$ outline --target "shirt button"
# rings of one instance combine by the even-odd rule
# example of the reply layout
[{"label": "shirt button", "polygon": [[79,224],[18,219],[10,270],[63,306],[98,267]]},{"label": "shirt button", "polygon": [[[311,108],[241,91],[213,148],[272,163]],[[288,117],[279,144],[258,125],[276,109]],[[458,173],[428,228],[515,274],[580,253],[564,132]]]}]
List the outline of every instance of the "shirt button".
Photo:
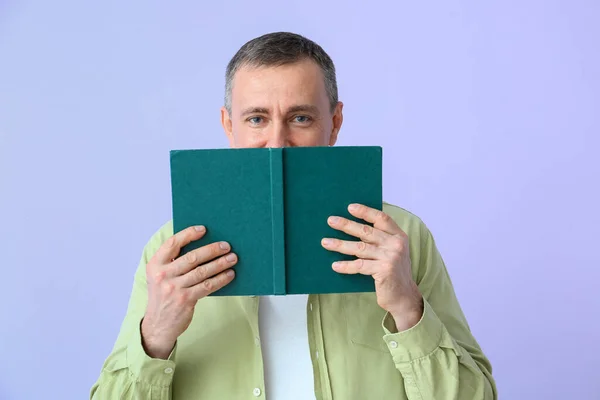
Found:
[{"label": "shirt button", "polygon": [[255,337],[255,345],[258,347],[260,347],[260,339],[259,337]]},{"label": "shirt button", "polygon": [[165,368],[164,371],[165,374],[169,374],[173,373],[173,368],[169,367],[167,368]]},{"label": "shirt button", "polygon": [[253,390],[253,394],[255,397],[259,397],[261,394],[262,393],[260,387],[259,389],[258,387]]},{"label": "shirt button", "polygon": [[391,341],[390,340],[389,345],[392,348],[396,348],[398,347],[398,343],[395,341]]}]

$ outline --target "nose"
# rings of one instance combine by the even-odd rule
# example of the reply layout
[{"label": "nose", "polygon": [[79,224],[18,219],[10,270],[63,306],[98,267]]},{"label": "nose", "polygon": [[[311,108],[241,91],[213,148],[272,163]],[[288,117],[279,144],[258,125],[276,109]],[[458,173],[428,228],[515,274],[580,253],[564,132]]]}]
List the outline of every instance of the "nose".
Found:
[{"label": "nose", "polygon": [[272,125],[272,127],[266,147],[277,148],[288,147],[288,133],[286,125],[281,123],[277,123]]}]

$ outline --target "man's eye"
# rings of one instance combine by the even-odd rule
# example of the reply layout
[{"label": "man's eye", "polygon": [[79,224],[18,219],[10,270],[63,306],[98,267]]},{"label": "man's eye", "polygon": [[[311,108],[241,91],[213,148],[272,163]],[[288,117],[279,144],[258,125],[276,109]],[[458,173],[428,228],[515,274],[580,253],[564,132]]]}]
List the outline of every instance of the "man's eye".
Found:
[{"label": "man's eye", "polygon": [[260,124],[261,121],[262,123],[262,117],[252,117],[248,119],[249,122],[253,124]]},{"label": "man's eye", "polygon": [[296,116],[295,119],[296,122],[301,123],[305,123],[310,121],[310,117],[306,116]]}]

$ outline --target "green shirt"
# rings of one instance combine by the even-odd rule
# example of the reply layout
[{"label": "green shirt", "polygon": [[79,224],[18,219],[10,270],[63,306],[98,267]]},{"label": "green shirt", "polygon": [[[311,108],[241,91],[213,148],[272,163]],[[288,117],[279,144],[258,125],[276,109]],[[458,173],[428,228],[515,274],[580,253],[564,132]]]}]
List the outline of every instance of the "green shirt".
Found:
[{"label": "green shirt", "polygon": [[[490,363],[473,336],[455,295],[450,278],[430,232],[419,218],[405,210],[386,203],[383,210],[409,235],[413,277],[424,298],[424,312],[421,319],[413,328],[397,333],[392,317],[377,305],[375,293],[310,295],[307,306],[308,336],[314,375],[315,397],[320,400],[408,399],[413,400],[446,399],[498,399]],[[258,297],[207,297],[198,301],[191,325],[180,337],[168,360],[153,359],[146,355],[141,344],[140,325],[147,303],[145,265],[165,240],[174,233],[171,221],[153,235],[145,247],[136,273],[127,312],[114,347],[104,364],[99,377],[91,389],[90,398],[97,400],[141,400],[266,399],[258,323]]]}]

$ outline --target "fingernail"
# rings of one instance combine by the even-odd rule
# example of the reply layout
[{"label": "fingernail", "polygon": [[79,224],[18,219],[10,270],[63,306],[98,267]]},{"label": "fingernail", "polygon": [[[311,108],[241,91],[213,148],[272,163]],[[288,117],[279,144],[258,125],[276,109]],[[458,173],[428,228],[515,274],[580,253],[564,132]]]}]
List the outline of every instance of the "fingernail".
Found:
[{"label": "fingernail", "polygon": [[329,220],[331,224],[336,224],[340,221],[339,217],[330,217]]},{"label": "fingernail", "polygon": [[356,211],[358,209],[358,205],[356,204],[353,204],[349,205],[349,210],[354,211]]},{"label": "fingernail", "polygon": [[195,230],[199,232],[203,232],[207,229],[203,226],[195,226]]},{"label": "fingernail", "polygon": [[228,261],[231,262],[235,261],[236,257],[235,254],[229,253],[231,254],[229,254],[224,258]]},{"label": "fingernail", "polygon": [[229,269],[226,273],[227,276],[229,277],[233,277],[234,273],[234,271],[230,270]]},{"label": "fingernail", "polygon": [[228,243],[225,242],[221,242],[219,245],[219,247],[223,250],[228,250],[229,248],[229,247]]},{"label": "fingernail", "polygon": [[322,240],[323,245],[328,246],[332,244],[332,240],[326,238]]}]

